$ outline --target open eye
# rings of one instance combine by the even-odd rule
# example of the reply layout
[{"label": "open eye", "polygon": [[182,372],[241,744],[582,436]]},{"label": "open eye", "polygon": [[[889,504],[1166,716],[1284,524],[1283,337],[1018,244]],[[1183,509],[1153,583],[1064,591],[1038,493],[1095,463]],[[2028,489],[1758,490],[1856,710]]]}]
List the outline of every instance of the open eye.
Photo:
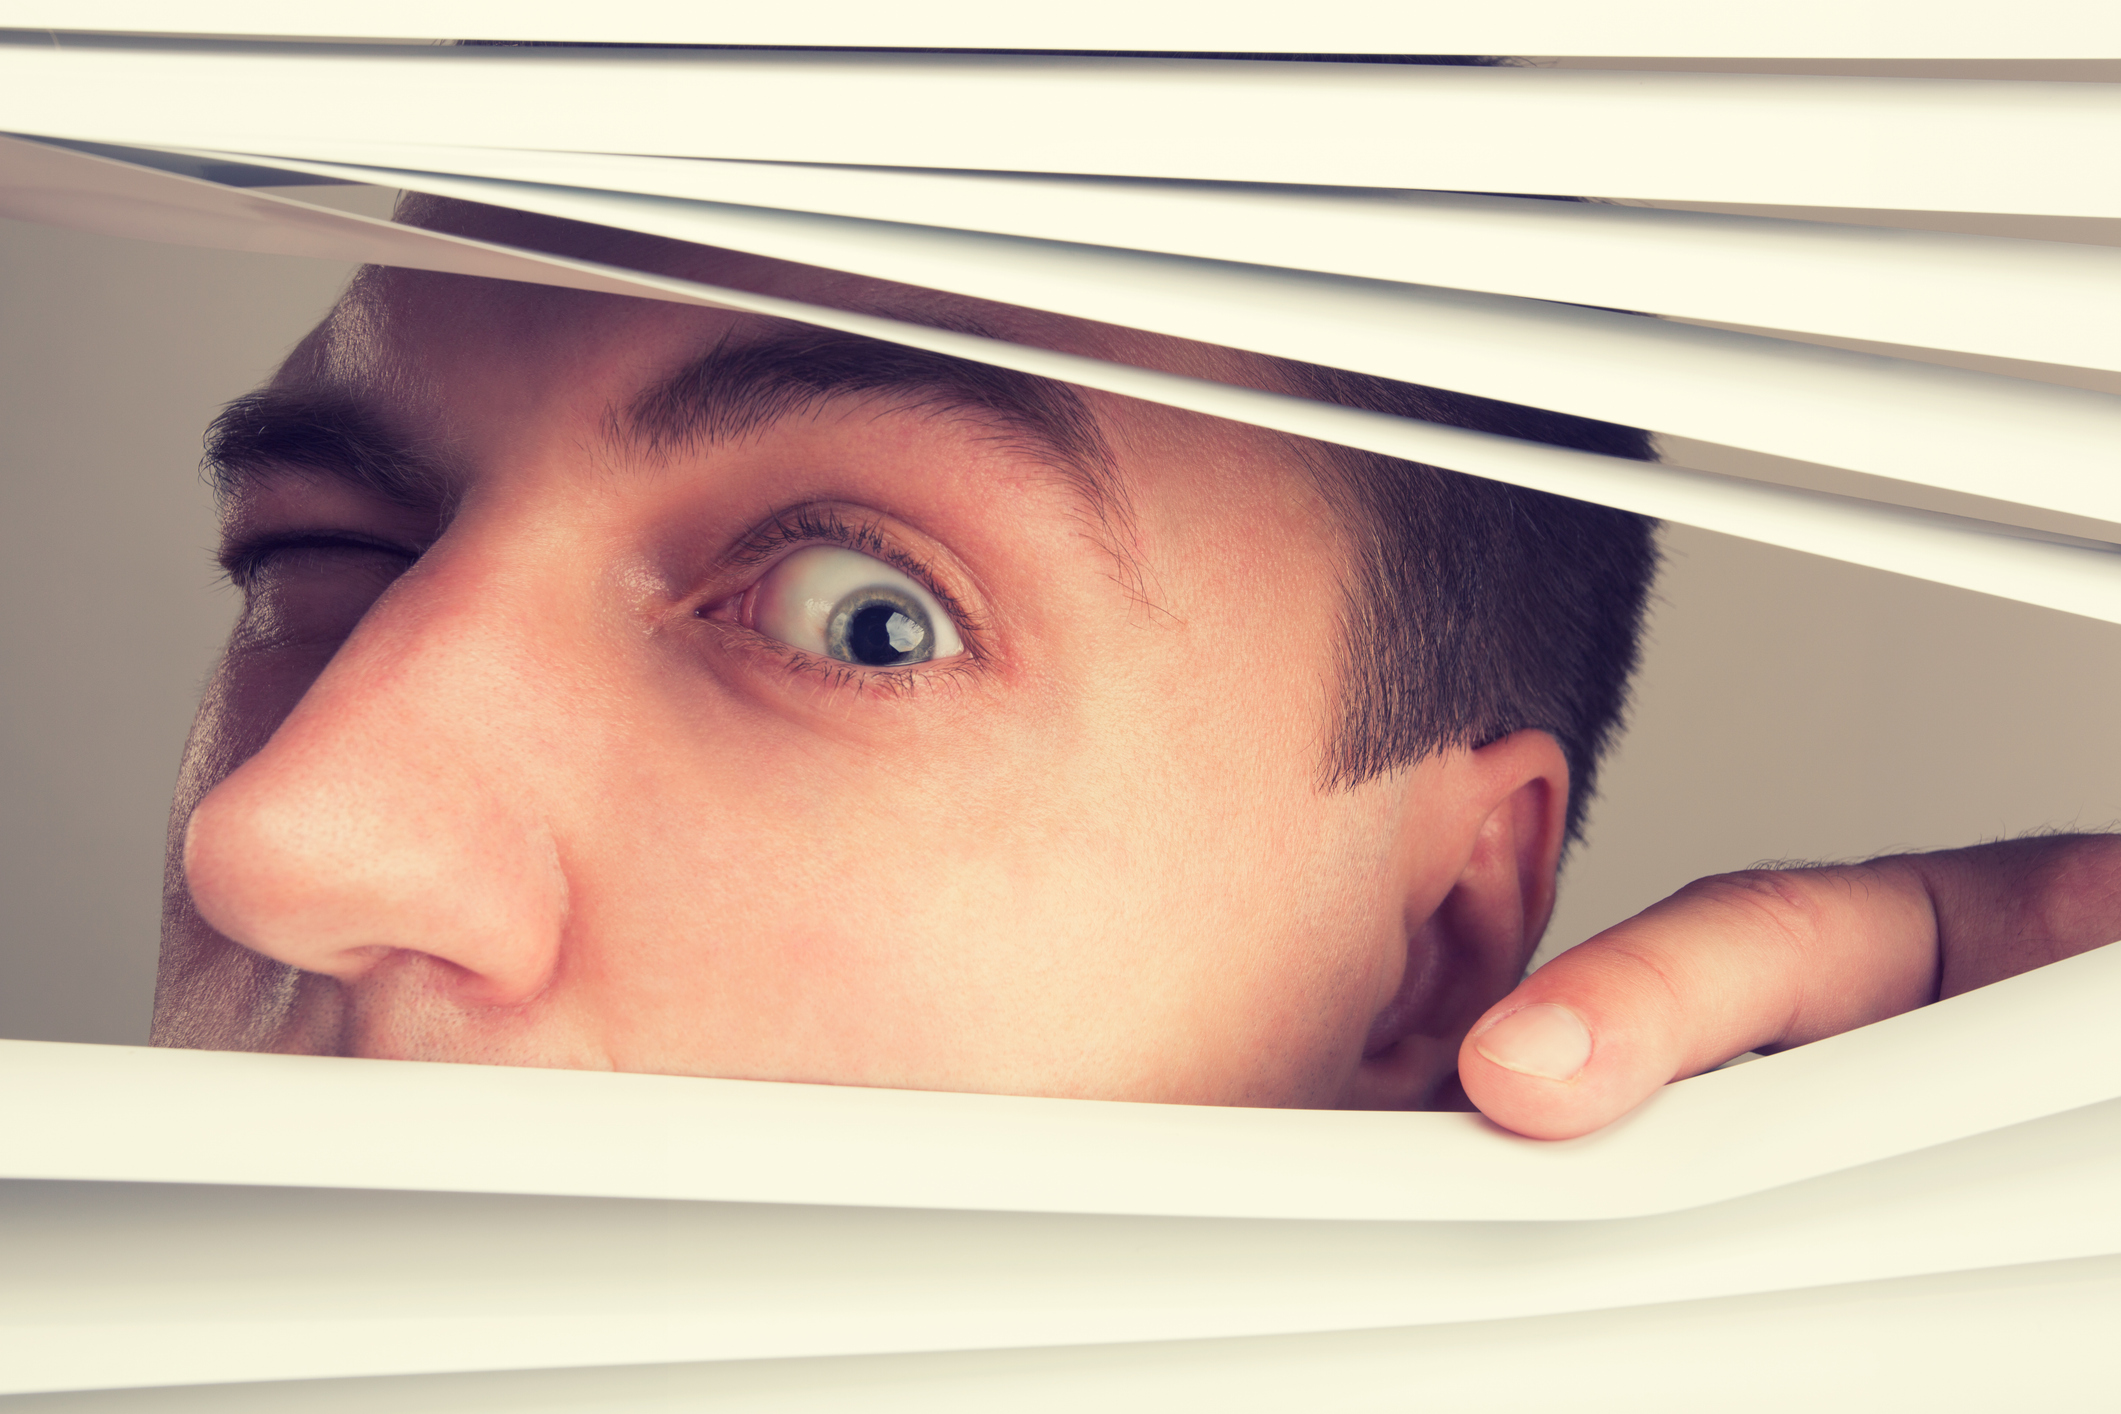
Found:
[{"label": "open eye", "polygon": [[869,555],[835,546],[810,546],[784,558],[756,585],[751,624],[760,633],[813,653],[866,667],[899,667],[955,656],[964,651],[956,626],[934,597],[908,575]]}]

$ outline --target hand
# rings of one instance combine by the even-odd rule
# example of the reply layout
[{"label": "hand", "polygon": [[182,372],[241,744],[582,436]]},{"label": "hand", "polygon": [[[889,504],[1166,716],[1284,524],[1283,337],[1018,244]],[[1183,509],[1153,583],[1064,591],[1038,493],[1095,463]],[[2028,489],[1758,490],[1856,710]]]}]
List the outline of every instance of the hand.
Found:
[{"label": "hand", "polygon": [[1496,1123],[1539,1139],[1574,1137],[1613,1121],[1669,1081],[1708,1070],[1741,1053],[1806,1044],[2121,939],[2121,837],[2054,836],[1828,867],[1748,871],[1704,879],[1547,963],[1477,1021],[1460,1050],[1459,1078],[1470,1100]]}]

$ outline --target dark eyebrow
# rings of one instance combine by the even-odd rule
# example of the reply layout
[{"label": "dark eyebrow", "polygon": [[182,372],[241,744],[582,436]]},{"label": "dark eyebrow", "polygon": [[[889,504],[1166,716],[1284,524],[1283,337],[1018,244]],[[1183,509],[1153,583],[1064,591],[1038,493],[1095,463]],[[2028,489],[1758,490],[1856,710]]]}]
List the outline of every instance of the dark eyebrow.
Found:
[{"label": "dark eyebrow", "polygon": [[392,503],[423,509],[445,509],[456,480],[441,461],[389,432],[372,412],[350,398],[268,387],[230,402],[207,428],[202,471],[218,498],[225,501],[255,481],[291,471],[327,476]]},{"label": "dark eyebrow", "polygon": [[1090,408],[1075,389],[1052,380],[865,337],[790,323],[778,323],[763,337],[728,336],[702,356],[642,394],[609,424],[614,436],[659,455],[740,440],[775,422],[812,413],[833,400],[873,398],[896,408],[967,417],[1009,447],[1054,471],[1085,498],[1096,520],[1107,530],[1124,518],[1125,504],[1109,452]]},{"label": "dark eyebrow", "polygon": [[[1100,536],[1124,563],[1132,558],[1110,540],[1128,510],[1098,423],[1077,390],[1051,380],[878,340],[791,323],[777,323],[762,337],[729,337],[607,418],[607,434],[659,455],[741,439],[779,420],[805,415],[834,400],[876,398],[894,407],[969,417],[1008,446],[1053,471],[1084,500]],[[394,435],[362,402],[339,395],[268,387],[231,402],[208,428],[202,470],[223,501],[259,479],[292,471],[331,477],[394,504],[446,511],[459,480],[445,460]]]}]

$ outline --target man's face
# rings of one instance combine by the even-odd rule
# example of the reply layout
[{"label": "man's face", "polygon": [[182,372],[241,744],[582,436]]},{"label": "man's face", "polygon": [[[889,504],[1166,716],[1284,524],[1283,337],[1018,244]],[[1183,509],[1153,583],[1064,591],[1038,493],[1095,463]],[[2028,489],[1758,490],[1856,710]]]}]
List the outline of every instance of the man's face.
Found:
[{"label": "man's face", "polygon": [[[965,1090],[1280,1106],[1364,1101],[1364,1036],[1402,983],[1411,928],[1449,894],[1466,864],[1464,809],[1446,782],[1454,756],[1349,791],[1320,788],[1344,653],[1340,522],[1284,442],[1258,431],[1086,393],[1090,442],[1055,449],[1037,423],[898,370],[810,399],[775,398],[775,369],[801,363],[804,333],[745,315],[454,277],[371,271],[276,379],[256,446],[310,449],[251,457],[226,508],[226,548],[247,602],[189,744],[176,806],[157,1041],[171,1044]],[[711,251],[658,250],[658,268],[825,303],[963,321],[968,308],[917,293]],[[1006,336],[1195,371],[1210,353],[988,307],[975,317]]]}]

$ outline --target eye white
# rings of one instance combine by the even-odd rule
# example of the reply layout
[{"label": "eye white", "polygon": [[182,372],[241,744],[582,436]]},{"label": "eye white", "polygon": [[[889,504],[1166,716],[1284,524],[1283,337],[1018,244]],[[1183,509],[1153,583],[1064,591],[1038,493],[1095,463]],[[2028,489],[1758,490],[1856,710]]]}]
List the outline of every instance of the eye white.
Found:
[{"label": "eye white", "polygon": [[757,585],[752,618],[756,631],[817,655],[870,667],[895,667],[955,656],[964,651],[956,626],[932,594],[909,576],[873,556],[836,546],[812,546],[793,553],[775,565]]}]

